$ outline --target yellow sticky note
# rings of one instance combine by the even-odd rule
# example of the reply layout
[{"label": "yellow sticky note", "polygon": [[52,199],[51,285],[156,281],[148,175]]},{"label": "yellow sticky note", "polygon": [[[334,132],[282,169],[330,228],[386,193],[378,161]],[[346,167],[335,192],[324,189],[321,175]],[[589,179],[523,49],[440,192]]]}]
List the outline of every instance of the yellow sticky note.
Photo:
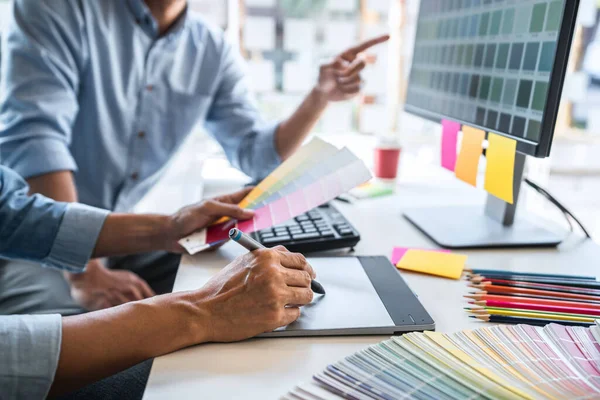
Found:
[{"label": "yellow sticky note", "polygon": [[407,251],[397,265],[397,268],[418,272],[445,277],[453,279],[458,279],[460,278],[468,256],[464,255],[412,249]]},{"label": "yellow sticky note", "polygon": [[482,153],[482,147],[485,136],[485,132],[479,129],[466,126],[463,126],[462,131],[463,132],[461,148],[456,162],[455,171],[456,177],[471,185],[476,186],[477,175],[480,157]]},{"label": "yellow sticky note", "polygon": [[513,205],[514,197],[513,189],[514,185],[514,173],[516,149],[516,140],[491,133],[488,138],[488,148],[486,154],[487,164],[484,187],[487,192]]}]

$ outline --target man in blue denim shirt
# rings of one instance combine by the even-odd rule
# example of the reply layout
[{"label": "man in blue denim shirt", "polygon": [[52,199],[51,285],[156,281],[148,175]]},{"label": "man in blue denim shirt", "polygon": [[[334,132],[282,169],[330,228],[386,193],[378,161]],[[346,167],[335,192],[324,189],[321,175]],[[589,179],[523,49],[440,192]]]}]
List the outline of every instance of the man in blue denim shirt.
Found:
[{"label": "man in blue denim shirt", "polygon": [[[360,73],[365,66],[363,51],[388,39],[385,35],[345,51],[321,68],[318,81],[300,106],[288,119],[278,123],[267,123],[261,119],[248,87],[248,80],[239,52],[225,41],[223,33],[213,28],[188,9],[185,0],[117,0],[87,1],[15,0],[3,43],[0,110],[0,160],[26,178],[33,191],[60,201],[77,202],[116,211],[128,211],[158,178],[164,166],[178,149],[195,124],[201,123],[221,145],[232,164],[255,178],[263,177],[300,145],[330,102],[350,99],[359,92],[361,85]],[[138,300],[145,282],[131,272],[127,278],[135,284],[137,290],[124,292],[119,285],[120,277],[97,260],[91,262],[85,274],[68,277],[71,292],[77,301],[87,309],[98,309],[125,299]],[[168,271],[157,271],[156,259],[146,256],[119,261],[117,266],[134,271],[150,282],[155,291],[166,291],[157,284]],[[15,287],[25,280],[43,280],[35,268],[4,268],[6,286]],[[52,293],[65,292],[63,304],[71,300],[61,278],[55,275],[42,278]],[[14,304],[9,308],[0,297],[0,312],[23,311]],[[63,309],[61,305],[44,302],[52,310]],[[38,299],[48,295],[40,292]],[[176,259],[169,263],[176,267]]]},{"label": "man in blue denim shirt", "polygon": [[[165,295],[116,307],[108,311],[99,311],[83,316],[62,317],[57,314],[0,316],[0,397],[10,399],[39,399],[68,392],[129,367],[147,359],[198,343],[241,340],[289,324],[300,316],[299,306],[310,303],[313,295],[309,285],[315,273],[302,256],[278,249],[250,253],[233,261],[202,288],[196,291]],[[243,191],[183,209],[171,216],[117,214],[75,203],[58,203],[39,195],[27,196],[28,187],[18,175],[0,166],[0,256],[41,262],[45,266],[82,273],[90,256],[103,256],[155,250],[181,251],[177,240],[225,215],[237,218],[250,218],[253,213],[235,206],[248,191]],[[127,387],[108,389],[119,398],[130,392]]]}]

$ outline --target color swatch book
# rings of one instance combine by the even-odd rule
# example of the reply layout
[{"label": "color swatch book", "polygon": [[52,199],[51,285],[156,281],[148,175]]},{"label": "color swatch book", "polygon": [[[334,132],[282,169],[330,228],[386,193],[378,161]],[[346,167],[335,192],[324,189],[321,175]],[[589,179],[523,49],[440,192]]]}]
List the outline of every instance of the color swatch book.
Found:
[{"label": "color swatch book", "polygon": [[448,334],[432,332],[410,333],[390,339],[349,356],[314,375],[312,381],[297,386],[282,398],[295,400],[338,399],[502,399],[585,399],[600,398],[600,329],[594,325],[590,327],[576,327],[550,324],[542,328],[528,325],[494,326]]},{"label": "color swatch book", "polygon": [[240,221],[221,219],[219,223],[185,238],[179,242],[191,255],[228,239],[228,233],[231,228],[236,227],[246,233],[250,233],[282,223],[324,203],[371,179],[371,175],[365,164],[346,148],[339,150],[331,145],[318,139],[314,139],[303,147],[254,188],[240,204],[241,207],[255,210],[255,218],[245,221]]}]

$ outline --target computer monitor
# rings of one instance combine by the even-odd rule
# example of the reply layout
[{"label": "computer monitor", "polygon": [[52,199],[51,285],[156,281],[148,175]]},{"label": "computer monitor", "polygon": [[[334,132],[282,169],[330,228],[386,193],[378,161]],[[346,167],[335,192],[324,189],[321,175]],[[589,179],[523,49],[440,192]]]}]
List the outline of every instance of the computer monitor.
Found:
[{"label": "computer monitor", "polygon": [[[405,111],[436,121],[447,119],[512,138],[517,141],[517,154],[515,188],[518,195],[526,155],[543,158],[549,156],[579,4],[579,0],[421,0],[415,40],[413,60],[407,92]],[[556,235],[514,218],[516,205],[509,205],[489,196],[485,217],[479,213],[466,211],[462,218],[470,218],[478,228],[473,228],[472,238],[461,237],[451,226],[430,219],[442,218],[442,214],[428,214],[423,210],[406,213],[407,218],[441,245],[448,247],[494,247],[544,245],[556,245],[560,240]]]}]

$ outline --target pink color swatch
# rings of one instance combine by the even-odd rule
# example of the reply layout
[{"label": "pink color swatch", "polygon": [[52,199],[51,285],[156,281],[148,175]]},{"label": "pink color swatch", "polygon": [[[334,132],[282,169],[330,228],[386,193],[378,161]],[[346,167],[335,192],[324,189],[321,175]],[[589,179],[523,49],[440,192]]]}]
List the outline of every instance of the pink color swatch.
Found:
[{"label": "pink color swatch", "polygon": [[290,209],[292,215],[299,215],[311,209],[307,206],[304,194],[302,190],[298,190],[287,197],[288,203],[289,203]]},{"label": "pink color swatch", "polygon": [[245,233],[251,233],[256,231],[254,224],[254,219],[249,219],[251,220],[242,221],[238,223],[238,229]]},{"label": "pink color swatch", "polygon": [[292,218],[292,214],[291,213],[287,202],[286,197],[284,197],[269,204],[272,213],[273,219],[273,224],[275,225],[280,224]]},{"label": "pink color swatch", "polygon": [[211,244],[221,242],[229,239],[229,231],[236,226],[236,220],[231,220],[220,224],[216,225],[210,228],[207,232],[206,243]]},{"label": "pink color swatch", "polygon": [[[393,265],[397,265],[399,261],[403,258],[407,251],[411,250],[411,248],[399,247],[395,247],[393,250],[392,254],[391,259]],[[441,250],[423,249],[417,249],[419,250],[432,251],[437,252],[448,253],[451,251],[442,249]]]},{"label": "pink color swatch", "polygon": [[270,209],[268,205],[255,211],[254,226],[256,230],[261,230],[273,226],[273,222]]},{"label": "pink color swatch", "polygon": [[442,119],[442,127],[441,160],[441,166],[451,171],[455,171],[457,155],[457,146],[458,134],[461,127],[459,123]]},{"label": "pink color swatch", "polygon": [[320,205],[327,201],[327,199],[323,192],[320,182],[316,182],[303,189],[304,193],[306,199],[308,204],[316,206]]}]

